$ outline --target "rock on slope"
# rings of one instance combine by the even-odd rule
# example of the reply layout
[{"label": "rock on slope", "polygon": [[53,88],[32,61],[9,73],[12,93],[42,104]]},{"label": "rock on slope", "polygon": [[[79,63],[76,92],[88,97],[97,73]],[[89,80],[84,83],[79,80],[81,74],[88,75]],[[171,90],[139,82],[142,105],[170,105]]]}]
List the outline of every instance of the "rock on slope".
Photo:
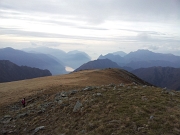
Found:
[{"label": "rock on slope", "polygon": [[130,84],[129,85],[121,83],[117,85],[113,84],[97,86],[79,87],[75,86],[71,87],[64,86],[52,87],[41,93],[36,94],[27,98],[27,106],[24,108],[17,102],[2,108],[4,113],[0,112],[0,132],[3,134],[24,134],[28,135],[37,134],[54,134],[67,135],[76,134],[81,135],[88,134],[86,135],[99,134],[105,135],[116,134],[127,134],[131,135],[138,134],[136,135],[149,134],[180,134],[179,125],[180,121],[179,117],[180,109],[179,111],[180,98],[179,100],[180,93],[168,91],[162,89],[144,85]]},{"label": "rock on slope", "polygon": [[7,60],[0,60],[0,82],[8,82],[20,80],[29,79],[39,77],[47,76],[51,76],[51,75],[50,71],[46,70],[42,70],[37,68],[33,68],[25,66],[19,66]]}]

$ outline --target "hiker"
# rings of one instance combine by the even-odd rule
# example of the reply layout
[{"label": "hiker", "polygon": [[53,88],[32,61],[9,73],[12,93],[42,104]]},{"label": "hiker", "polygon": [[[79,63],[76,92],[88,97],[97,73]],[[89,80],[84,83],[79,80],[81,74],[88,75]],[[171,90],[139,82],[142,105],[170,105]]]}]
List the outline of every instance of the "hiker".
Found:
[{"label": "hiker", "polygon": [[25,107],[25,98],[23,98],[21,102],[22,102],[23,107]]}]

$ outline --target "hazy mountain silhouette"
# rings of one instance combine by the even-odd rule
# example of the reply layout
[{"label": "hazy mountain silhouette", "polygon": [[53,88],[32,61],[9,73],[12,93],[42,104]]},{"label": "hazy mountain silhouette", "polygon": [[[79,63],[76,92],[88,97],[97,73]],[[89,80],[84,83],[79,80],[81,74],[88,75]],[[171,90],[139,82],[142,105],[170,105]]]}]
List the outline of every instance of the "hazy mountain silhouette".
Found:
[{"label": "hazy mountain silhouette", "polygon": [[154,85],[161,87],[166,87],[170,89],[179,90],[180,90],[180,68],[164,67],[152,67],[148,68],[142,68],[134,70],[131,72],[140,78]]},{"label": "hazy mountain silhouette", "polygon": [[23,51],[12,49],[14,48],[3,48],[5,49],[0,49],[0,60],[9,60],[14,63],[20,66],[24,65],[25,66],[34,67],[42,69],[46,69],[50,70],[53,75],[66,73],[65,68],[64,66],[51,57],[50,57],[47,55],[43,54],[29,53]]},{"label": "hazy mountain silhouette", "polygon": [[86,53],[81,51],[75,50],[74,51],[70,51],[66,54],[78,54],[78,53],[82,54],[88,58],[91,59],[91,57]]},{"label": "hazy mountain silhouette", "polygon": [[46,47],[41,47],[37,48],[33,48],[23,49],[26,51],[41,52],[39,53],[49,54],[57,58],[61,64],[62,63],[64,66],[68,66],[74,68],[74,69],[79,67],[81,65],[91,60],[90,56],[84,52],[79,51],[75,50],[76,51],[71,51],[67,53],[63,51],[58,49],[54,49]]},{"label": "hazy mountain silhouette", "polygon": [[0,60],[0,82],[7,82],[21,80],[34,78],[39,77],[50,76],[52,75],[49,70],[42,70],[37,68],[33,68],[25,66],[19,66],[13,63],[8,60]]},{"label": "hazy mountain silhouette", "polygon": [[128,54],[124,53],[126,52],[121,51],[118,51],[113,53],[114,55],[118,55],[122,57],[123,57]]},{"label": "hazy mountain silhouette", "polygon": [[131,52],[124,57],[124,58],[126,62],[137,61],[143,61],[156,60],[160,60],[164,61],[175,62],[180,60],[180,56],[176,56],[172,54],[167,54],[157,53],[147,50],[138,50],[134,52]]},{"label": "hazy mountain silhouette", "polygon": [[56,49],[45,47],[38,47],[36,48],[26,48],[22,50],[27,52],[34,53],[38,53],[39,54],[40,53],[45,54],[51,57],[60,63],[64,65],[64,63],[58,58],[64,58],[64,57],[66,54],[67,53],[62,50]]},{"label": "hazy mountain silhouette", "polygon": [[98,59],[103,59],[107,58],[117,63],[118,65],[123,66],[130,67],[134,69],[145,67],[160,66],[165,67],[169,66],[174,67],[180,67],[180,56],[176,56],[172,54],[169,54],[155,53],[148,50],[138,50],[134,52],[131,52],[123,57],[119,56],[120,55],[108,54],[104,56],[100,55]]},{"label": "hazy mountain silhouette", "polygon": [[124,58],[119,55],[115,55],[111,53],[108,54],[104,56],[102,55],[100,55],[98,59],[108,59],[114,62],[115,62],[120,66],[121,66],[125,65],[125,61]]}]

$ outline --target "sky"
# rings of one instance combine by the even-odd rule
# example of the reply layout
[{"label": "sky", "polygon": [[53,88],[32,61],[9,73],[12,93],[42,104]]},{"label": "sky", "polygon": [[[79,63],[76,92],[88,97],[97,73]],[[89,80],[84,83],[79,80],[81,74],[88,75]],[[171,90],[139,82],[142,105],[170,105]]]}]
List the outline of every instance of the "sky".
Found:
[{"label": "sky", "polygon": [[90,55],[92,59],[96,59],[100,55],[119,51],[123,51],[127,53],[141,49],[147,49],[154,52],[167,53],[171,53],[176,55],[180,55],[180,0],[0,0],[0,48],[9,47],[17,49],[41,47],[47,47],[59,49],[66,51],[78,50],[83,51]]}]

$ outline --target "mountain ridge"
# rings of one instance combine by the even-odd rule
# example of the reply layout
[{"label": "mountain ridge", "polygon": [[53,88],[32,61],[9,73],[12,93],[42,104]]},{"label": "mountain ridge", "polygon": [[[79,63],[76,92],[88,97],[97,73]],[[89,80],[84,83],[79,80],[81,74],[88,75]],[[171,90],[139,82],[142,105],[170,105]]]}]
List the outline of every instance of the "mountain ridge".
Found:
[{"label": "mountain ridge", "polygon": [[176,68],[180,67],[180,56],[177,56],[172,54],[168,54],[156,53],[148,50],[144,50],[143,49],[133,52],[129,52],[131,53],[127,54],[123,57],[118,56],[111,53],[107,54],[104,56],[100,55],[98,59],[103,59],[107,58],[115,62],[122,67],[125,66],[130,67],[134,69],[147,67],[158,66],[171,66]]}]

